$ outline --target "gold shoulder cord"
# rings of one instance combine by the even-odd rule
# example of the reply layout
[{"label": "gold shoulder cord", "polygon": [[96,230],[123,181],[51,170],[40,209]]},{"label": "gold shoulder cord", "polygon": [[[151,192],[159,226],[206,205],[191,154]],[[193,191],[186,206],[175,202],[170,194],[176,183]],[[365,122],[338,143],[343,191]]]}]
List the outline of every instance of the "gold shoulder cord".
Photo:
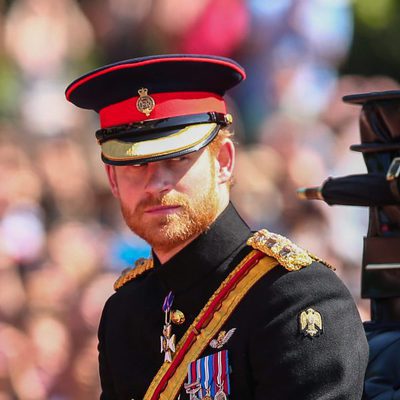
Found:
[{"label": "gold shoulder cord", "polygon": [[154,266],[152,258],[147,259],[141,258],[135,262],[135,266],[122,272],[121,276],[118,278],[114,284],[114,290],[116,291],[128,282],[136,278],[141,275],[146,271],[153,268]]},{"label": "gold shoulder cord", "polygon": [[317,262],[318,262],[324,265],[330,269],[334,271],[336,271],[336,268],[334,266],[322,259],[309,252],[308,253],[311,257],[311,258]]},{"label": "gold shoulder cord", "polygon": [[271,232],[266,229],[262,229],[254,234],[247,242],[247,244],[274,258],[286,269],[290,271],[295,271],[309,265],[314,261],[321,263],[335,271],[334,267],[316,256],[298,246],[285,237]]}]

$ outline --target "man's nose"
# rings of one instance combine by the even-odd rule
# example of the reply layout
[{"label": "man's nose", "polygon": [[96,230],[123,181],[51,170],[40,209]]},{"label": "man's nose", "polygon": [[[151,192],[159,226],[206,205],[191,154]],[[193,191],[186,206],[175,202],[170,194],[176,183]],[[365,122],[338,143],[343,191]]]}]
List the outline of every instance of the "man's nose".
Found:
[{"label": "man's nose", "polygon": [[172,188],[172,178],[167,168],[165,168],[164,164],[161,160],[160,162],[153,162],[148,164],[147,169],[147,178],[145,188],[146,191],[154,195],[163,194],[169,192]]}]

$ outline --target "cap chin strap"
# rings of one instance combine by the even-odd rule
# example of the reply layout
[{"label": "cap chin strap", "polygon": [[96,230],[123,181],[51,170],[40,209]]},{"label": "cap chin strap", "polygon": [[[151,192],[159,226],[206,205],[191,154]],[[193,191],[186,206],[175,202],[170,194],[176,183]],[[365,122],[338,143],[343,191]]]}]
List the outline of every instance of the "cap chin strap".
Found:
[{"label": "cap chin strap", "polygon": [[137,123],[126,124],[109,128],[104,128],[96,131],[96,137],[99,144],[101,144],[112,139],[120,139],[135,143],[145,140],[155,139],[167,136],[170,134],[171,130],[178,130],[190,125],[209,123],[216,123],[221,126],[226,126],[232,123],[232,118],[230,114],[225,114],[213,112],[204,113],[146,121]]}]

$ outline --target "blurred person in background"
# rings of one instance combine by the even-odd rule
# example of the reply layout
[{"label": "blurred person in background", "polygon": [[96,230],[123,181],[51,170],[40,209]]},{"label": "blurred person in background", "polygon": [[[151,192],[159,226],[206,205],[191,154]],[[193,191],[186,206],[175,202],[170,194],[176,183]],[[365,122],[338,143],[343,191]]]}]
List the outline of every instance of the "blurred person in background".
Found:
[{"label": "blurred person in background", "polygon": [[231,59],[221,57],[183,54],[145,57],[118,62],[90,72],[73,81],[66,89],[66,99],[79,107],[99,112],[101,127],[96,133],[112,193],[118,199],[125,222],[131,230],[151,245],[153,254],[147,259],[140,259],[114,283],[116,293],[106,302],[99,327],[99,361],[103,400],[176,398],[183,399],[313,399],[322,397],[360,399],[368,353],[365,337],[357,310],[351,295],[327,264],[283,237],[263,229],[253,233],[230,201],[230,189],[235,157],[234,147],[229,129],[232,122],[223,95],[246,77],[243,68]]}]

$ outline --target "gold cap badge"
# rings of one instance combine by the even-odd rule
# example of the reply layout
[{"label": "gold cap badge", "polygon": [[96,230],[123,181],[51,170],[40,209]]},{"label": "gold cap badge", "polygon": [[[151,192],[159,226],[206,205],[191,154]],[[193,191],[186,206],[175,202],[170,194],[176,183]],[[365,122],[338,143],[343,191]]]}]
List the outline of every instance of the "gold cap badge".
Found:
[{"label": "gold cap badge", "polygon": [[153,110],[155,106],[155,102],[153,98],[149,95],[148,94],[148,89],[146,88],[141,88],[137,91],[140,97],[137,99],[136,106],[138,110],[139,111],[143,113],[148,117]]},{"label": "gold cap badge", "polygon": [[308,309],[301,312],[299,318],[300,331],[303,335],[311,338],[316,337],[323,333],[323,326],[321,314],[317,311],[309,307]]}]

